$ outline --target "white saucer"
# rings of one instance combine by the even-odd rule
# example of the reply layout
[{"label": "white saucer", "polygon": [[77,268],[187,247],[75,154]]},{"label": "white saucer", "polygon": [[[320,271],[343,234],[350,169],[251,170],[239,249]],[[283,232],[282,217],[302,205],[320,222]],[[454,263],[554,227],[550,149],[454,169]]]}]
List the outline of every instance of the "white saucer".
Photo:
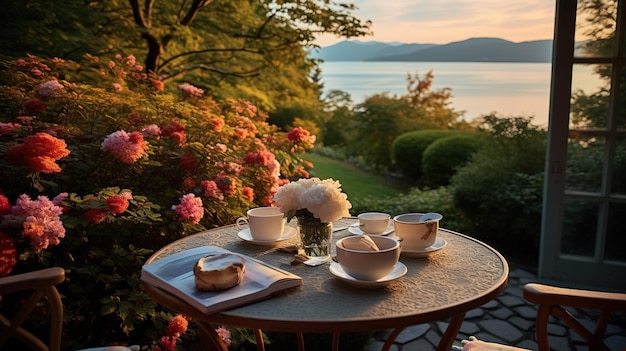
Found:
[{"label": "white saucer", "polygon": [[394,227],[393,223],[390,223],[385,231],[381,233],[376,234],[366,233],[363,232],[358,225],[349,226],[348,231],[351,233],[357,235],[361,235],[365,234],[370,235],[387,235],[393,232],[394,231]]},{"label": "white saucer", "polygon": [[424,249],[420,250],[411,250],[403,248],[401,250],[401,255],[408,257],[426,257],[435,252],[445,247],[448,243],[442,238],[438,237],[433,245]]},{"label": "white saucer", "polygon": [[384,277],[378,280],[374,281],[367,281],[359,280],[347,274],[337,262],[331,262],[330,267],[330,271],[334,276],[347,283],[358,287],[371,289],[378,288],[386,286],[395,280],[403,276],[408,272],[407,267],[403,263],[399,262],[395,265],[391,273]]},{"label": "white saucer", "polygon": [[293,227],[289,226],[285,226],[284,232],[282,234],[278,239],[274,240],[257,240],[252,238],[249,228],[239,231],[237,235],[242,239],[253,244],[262,245],[274,245],[281,242],[291,238],[296,235],[297,230]]}]

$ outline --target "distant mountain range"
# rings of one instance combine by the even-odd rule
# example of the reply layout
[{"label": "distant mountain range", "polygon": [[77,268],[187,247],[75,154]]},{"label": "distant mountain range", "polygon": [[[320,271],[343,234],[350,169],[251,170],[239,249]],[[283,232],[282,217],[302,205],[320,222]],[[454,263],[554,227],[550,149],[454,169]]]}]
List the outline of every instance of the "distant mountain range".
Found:
[{"label": "distant mountain range", "polygon": [[552,48],[552,40],[539,40],[516,43],[498,38],[473,38],[462,41],[445,44],[414,44],[350,41],[343,41],[331,46],[324,47],[310,56],[327,61],[417,61],[440,62],[551,62]]}]

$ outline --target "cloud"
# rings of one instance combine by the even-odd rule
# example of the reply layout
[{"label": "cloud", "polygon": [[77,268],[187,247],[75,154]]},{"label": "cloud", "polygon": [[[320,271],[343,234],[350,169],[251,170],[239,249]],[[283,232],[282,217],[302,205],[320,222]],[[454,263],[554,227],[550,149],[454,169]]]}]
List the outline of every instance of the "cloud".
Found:
[{"label": "cloud", "polygon": [[372,20],[374,37],[363,38],[364,40],[393,41],[412,43],[446,43],[474,37],[497,37],[514,41],[522,41],[552,38],[555,2],[543,0],[424,0],[395,0],[391,1],[371,0],[356,0],[352,2],[359,8],[353,14],[363,20]]}]

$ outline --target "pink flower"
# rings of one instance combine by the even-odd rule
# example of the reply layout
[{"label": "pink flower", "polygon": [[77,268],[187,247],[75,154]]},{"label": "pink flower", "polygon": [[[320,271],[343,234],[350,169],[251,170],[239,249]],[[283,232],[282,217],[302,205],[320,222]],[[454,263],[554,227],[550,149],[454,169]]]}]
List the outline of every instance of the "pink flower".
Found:
[{"label": "pink flower", "polygon": [[222,340],[227,347],[229,347],[231,344],[231,335],[228,329],[227,329],[223,327],[220,327],[216,329],[215,330],[218,335]]},{"label": "pink flower", "polygon": [[112,90],[116,92],[119,92],[123,90],[123,86],[121,84],[117,83],[112,83]]},{"label": "pink flower", "polygon": [[11,123],[4,123],[0,122],[0,135],[9,135],[12,133],[15,128],[15,124]]},{"label": "pink flower", "polygon": [[303,128],[301,127],[296,127],[287,133],[287,138],[289,141],[296,142],[301,142],[309,144],[313,144],[315,141],[315,136],[311,136],[309,132]]},{"label": "pink flower", "polygon": [[101,146],[102,151],[111,153],[113,157],[126,164],[131,164],[145,155],[149,147],[147,143],[140,132],[136,132],[128,133],[122,130],[113,133],[106,137]]},{"label": "pink flower", "polygon": [[155,124],[151,124],[146,126],[142,129],[142,135],[147,138],[153,138],[158,139],[160,135],[161,131],[159,127]]},{"label": "pink flower", "polygon": [[175,351],[175,347],[177,342],[177,338],[169,336],[163,336],[159,341],[157,346],[152,350],[157,351]]},{"label": "pink flower", "polygon": [[62,214],[62,208],[56,205],[45,196],[39,196],[36,200],[32,200],[28,195],[22,194],[17,200],[12,212],[13,218],[23,220],[24,236],[30,237],[30,241],[31,245],[35,251],[47,248],[50,244],[57,245],[60,243],[60,238],[65,237],[65,230],[59,216]]},{"label": "pink flower", "polygon": [[222,152],[222,153],[227,151],[227,149],[228,149],[226,145],[221,143],[219,143],[215,145],[214,149],[217,151]]},{"label": "pink flower", "polygon": [[242,194],[247,200],[252,202],[254,199],[254,189],[250,187],[244,186],[242,189]]},{"label": "pink flower", "polygon": [[59,92],[64,89],[63,85],[62,85],[55,79],[53,79],[49,81],[44,83],[41,83],[38,88],[38,93],[43,96],[47,97],[56,95]]},{"label": "pink flower", "polygon": [[200,198],[196,198],[192,192],[183,196],[180,201],[180,204],[172,206],[172,208],[182,221],[191,222],[192,224],[196,224],[200,222],[204,215],[204,210],[202,201]]},{"label": "pink flower", "polygon": [[200,186],[203,190],[204,191],[204,195],[208,197],[213,198],[220,200],[223,200],[223,196],[219,190],[215,181],[209,180],[205,180],[201,181]]},{"label": "pink flower", "polygon": [[136,59],[134,55],[129,55],[125,60],[125,64],[129,66],[134,66],[136,63]]},{"label": "pink flower", "polygon": [[185,94],[189,96],[196,96],[200,97],[204,94],[204,90],[196,87],[188,83],[184,83],[180,85],[179,84],[179,89]]}]

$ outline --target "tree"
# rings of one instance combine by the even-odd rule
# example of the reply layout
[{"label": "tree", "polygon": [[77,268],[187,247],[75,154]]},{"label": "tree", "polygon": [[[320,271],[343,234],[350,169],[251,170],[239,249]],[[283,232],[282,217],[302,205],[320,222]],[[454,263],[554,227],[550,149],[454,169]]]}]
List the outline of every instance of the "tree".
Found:
[{"label": "tree", "polygon": [[[208,93],[222,97],[248,98],[259,107],[271,110],[280,105],[319,100],[319,91],[309,75],[317,63],[307,58],[307,48],[313,48],[315,36],[324,33],[348,38],[368,35],[371,22],[358,19],[350,14],[356,8],[353,4],[319,0],[291,1],[249,1],[227,0],[221,1],[199,0],[190,1],[150,0],[93,0],[82,3],[71,0],[48,1],[42,0],[4,2],[0,22],[4,37],[0,40],[4,57],[18,57],[28,53],[44,56],[78,60],[86,53],[100,55],[111,54],[136,55],[146,71],[151,72],[163,81],[190,81]],[[168,88],[174,90],[175,84]]]},{"label": "tree", "polygon": [[417,72],[415,75],[407,74],[407,94],[401,97],[404,101],[405,100],[412,106],[423,111],[423,119],[433,128],[439,128],[444,129],[449,128],[458,123],[458,118],[462,115],[450,107],[452,95],[451,88],[445,88],[438,90],[431,90],[432,85],[434,78],[434,74],[431,69],[424,77],[420,77]]}]

